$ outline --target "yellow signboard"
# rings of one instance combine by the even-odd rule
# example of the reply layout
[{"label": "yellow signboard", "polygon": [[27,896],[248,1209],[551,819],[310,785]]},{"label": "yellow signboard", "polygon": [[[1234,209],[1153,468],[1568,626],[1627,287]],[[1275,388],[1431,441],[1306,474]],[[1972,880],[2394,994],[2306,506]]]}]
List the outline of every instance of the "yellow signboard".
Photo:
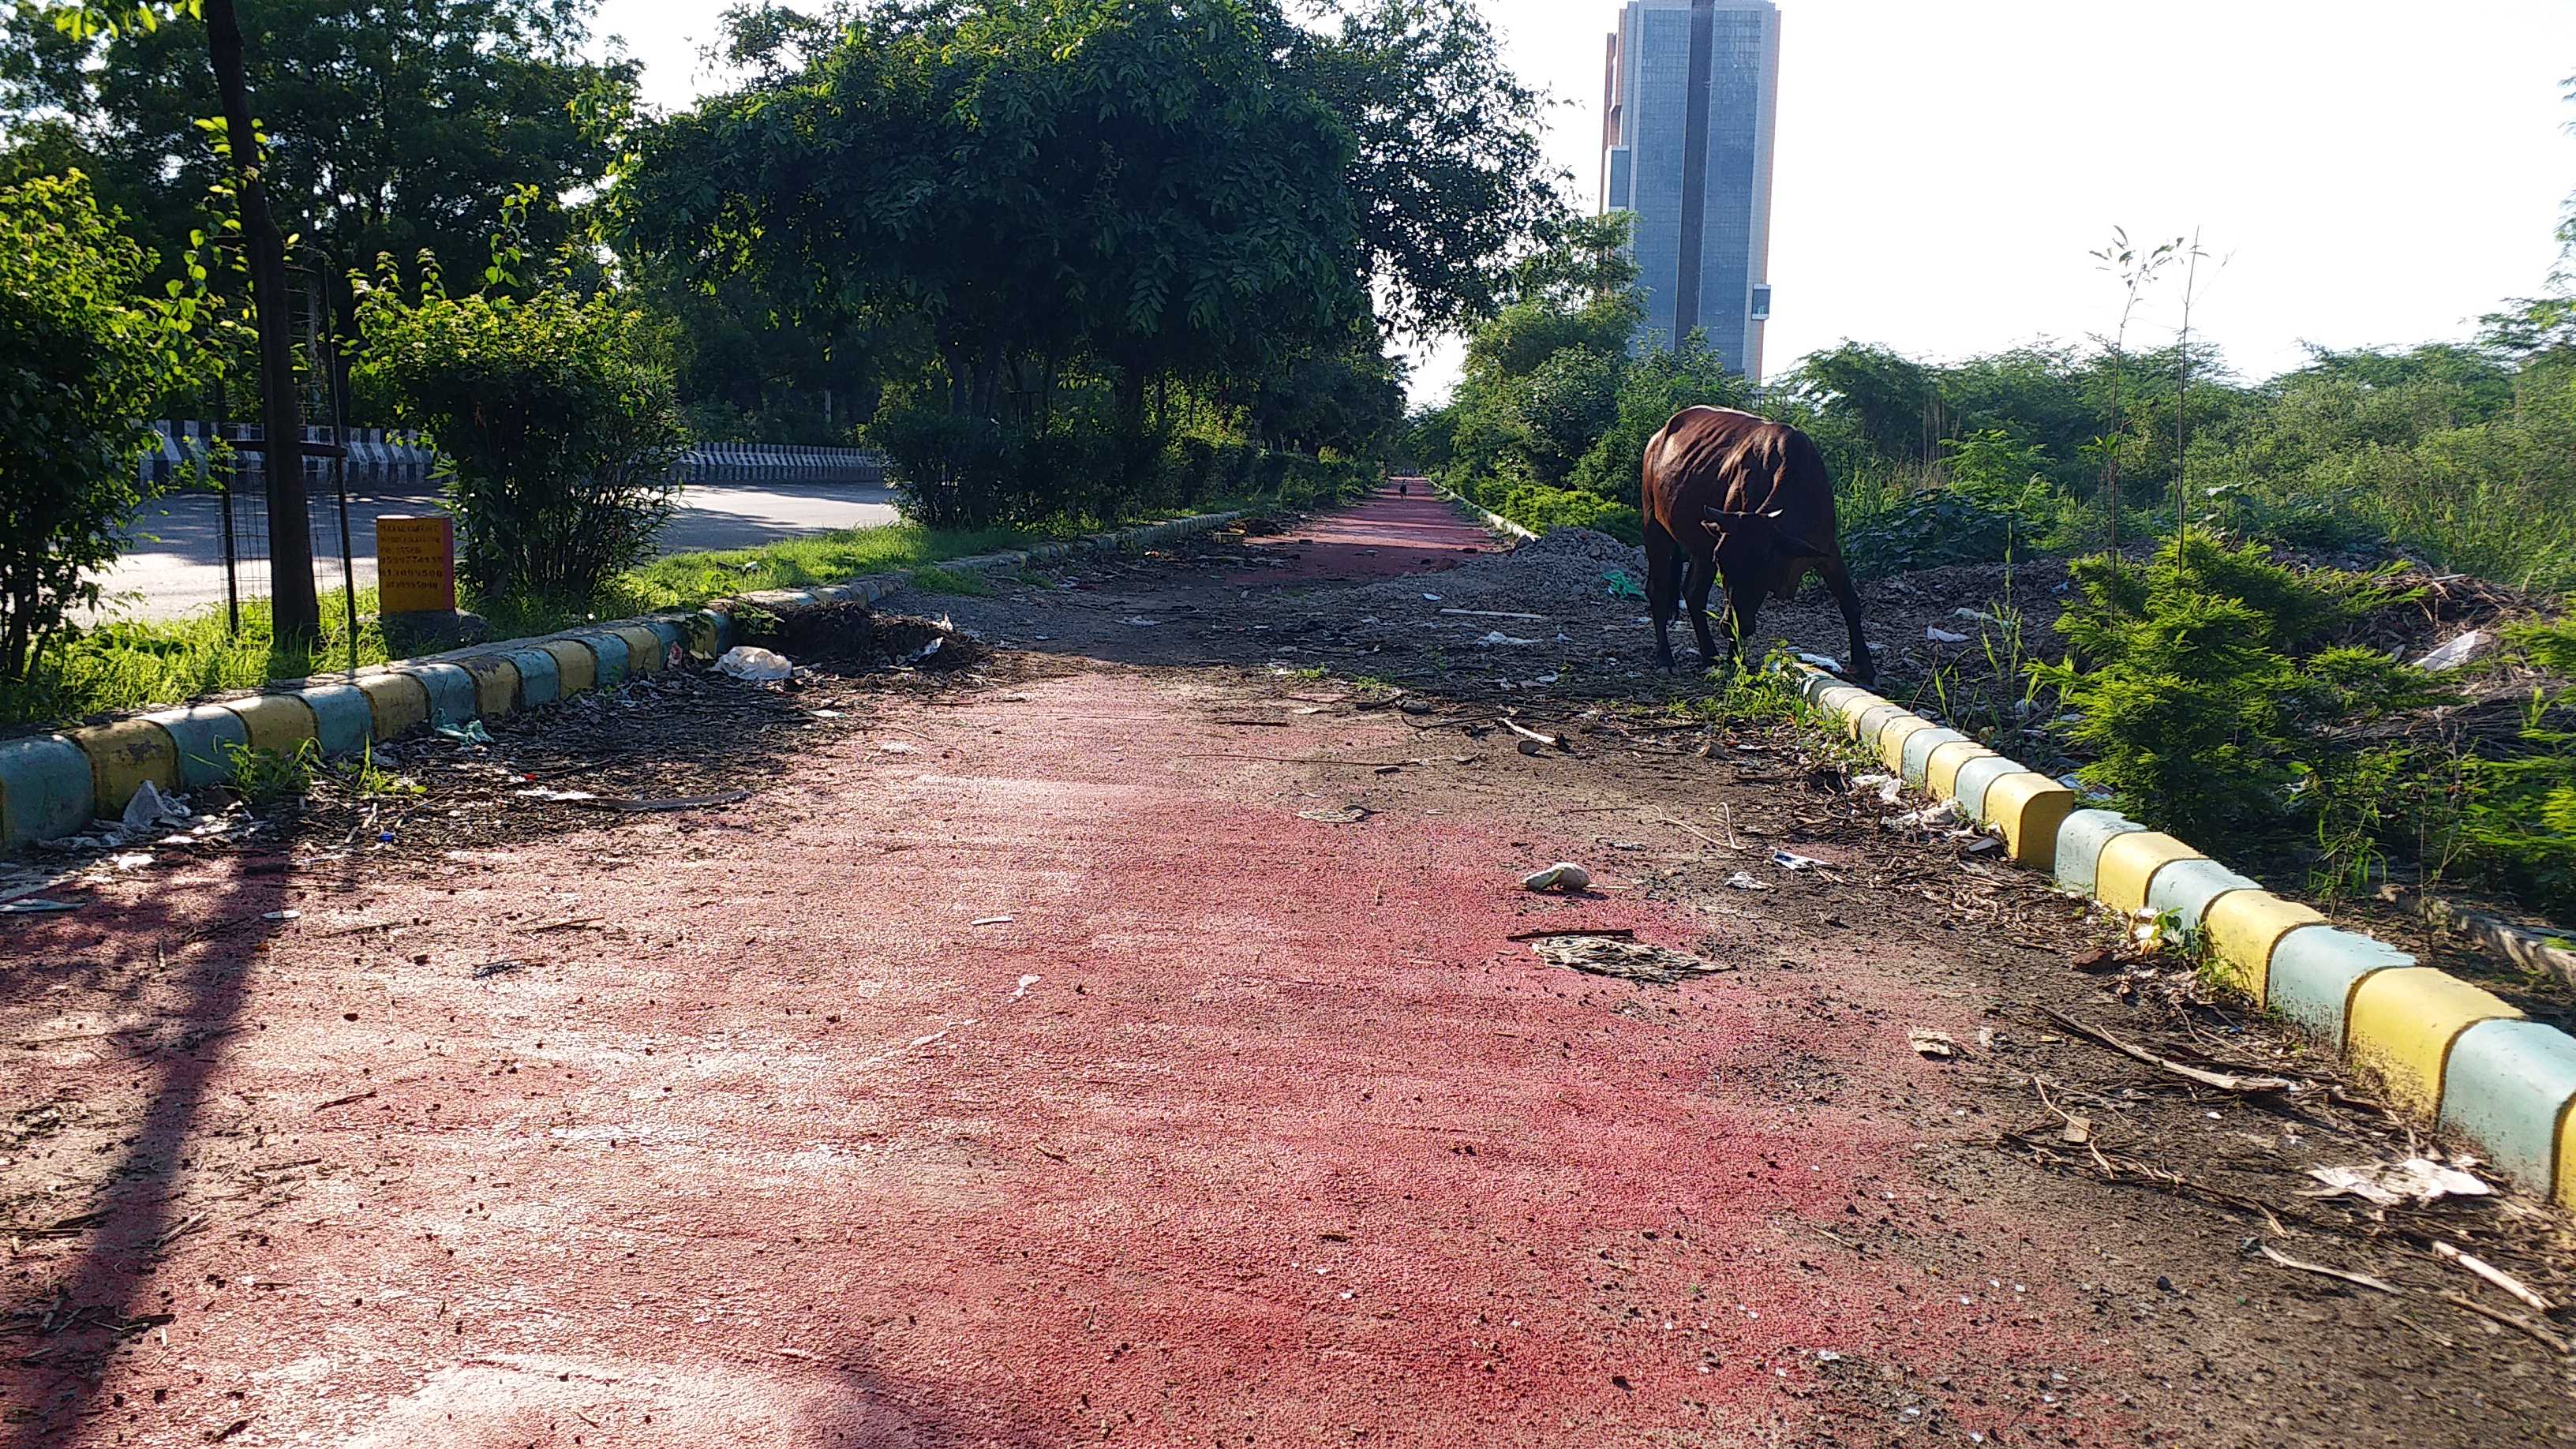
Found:
[{"label": "yellow signboard", "polygon": [[453,523],[446,515],[386,515],[375,520],[381,614],[456,610]]}]

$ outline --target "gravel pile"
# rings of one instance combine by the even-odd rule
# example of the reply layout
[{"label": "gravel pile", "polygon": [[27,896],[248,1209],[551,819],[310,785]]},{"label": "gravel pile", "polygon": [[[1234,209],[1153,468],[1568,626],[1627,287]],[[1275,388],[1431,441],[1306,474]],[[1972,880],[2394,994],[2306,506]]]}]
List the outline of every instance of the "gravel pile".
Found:
[{"label": "gravel pile", "polygon": [[[1445,572],[1365,586],[1338,596],[1343,607],[1360,612],[1434,612],[1440,607],[1549,614],[1559,612],[1637,615],[1645,611],[1641,600],[1614,601],[1607,574],[1614,570],[1642,590],[1644,583],[1643,551],[1589,529],[1562,529],[1506,553],[1485,555]],[[1440,594],[1440,602],[1426,607],[1425,593]]]}]

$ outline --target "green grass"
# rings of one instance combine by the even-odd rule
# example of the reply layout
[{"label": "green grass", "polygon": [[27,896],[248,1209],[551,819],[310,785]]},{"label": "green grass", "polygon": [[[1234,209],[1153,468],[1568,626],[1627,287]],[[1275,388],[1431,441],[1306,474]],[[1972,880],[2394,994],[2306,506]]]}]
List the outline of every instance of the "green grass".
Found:
[{"label": "green grass", "polygon": [[[96,713],[172,704],[219,692],[254,689],[276,678],[294,678],[346,668],[349,658],[344,595],[335,590],[322,596],[323,644],[312,656],[275,654],[267,601],[244,603],[241,634],[232,636],[220,609],[176,620],[107,622],[54,643],[37,659],[25,680],[0,680],[0,724],[61,723]],[[386,661],[384,639],[372,616],[376,606],[374,589],[359,590],[358,662],[363,665]]]},{"label": "green grass", "polygon": [[595,611],[603,618],[697,605],[707,599],[766,589],[813,587],[863,575],[913,569],[940,561],[1028,545],[1043,539],[1028,531],[1002,528],[973,530],[933,529],[910,523],[895,523],[780,541],[754,548],[669,555],[617,577],[607,585]]},{"label": "green grass", "polygon": [[935,566],[925,566],[912,571],[911,587],[921,593],[970,596],[988,596],[996,592],[994,584],[980,574],[946,569]]}]

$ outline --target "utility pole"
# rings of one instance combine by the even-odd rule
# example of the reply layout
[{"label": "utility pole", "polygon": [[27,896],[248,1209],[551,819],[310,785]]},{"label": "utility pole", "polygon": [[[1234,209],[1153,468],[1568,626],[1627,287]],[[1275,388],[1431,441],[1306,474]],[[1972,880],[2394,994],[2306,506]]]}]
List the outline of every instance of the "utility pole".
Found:
[{"label": "utility pole", "polygon": [[305,653],[318,644],[320,630],[303,463],[300,412],[295,381],[293,336],[283,242],[266,197],[260,155],[246,77],[243,37],[233,0],[203,0],[211,63],[223,106],[230,154],[237,174],[242,225],[252,289],[258,345],[271,563],[274,647],[281,652]]}]

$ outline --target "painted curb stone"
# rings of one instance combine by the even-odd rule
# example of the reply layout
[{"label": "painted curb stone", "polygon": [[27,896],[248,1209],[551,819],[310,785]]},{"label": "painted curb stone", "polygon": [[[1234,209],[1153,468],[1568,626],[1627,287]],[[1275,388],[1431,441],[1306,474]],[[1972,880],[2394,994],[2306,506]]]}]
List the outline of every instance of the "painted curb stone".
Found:
[{"label": "painted curb stone", "polygon": [[230,710],[214,706],[197,706],[156,712],[141,717],[163,728],[170,735],[176,750],[179,786],[184,792],[228,780],[232,775],[230,746],[246,749],[250,743],[247,728],[241,718]]},{"label": "painted curb stone", "polygon": [[1957,730],[1941,728],[1916,731],[1905,739],[1901,763],[1901,775],[1906,784],[1919,786],[1925,781],[1931,755],[1942,746],[1954,743],[1968,742],[1968,737]]},{"label": "painted curb stone", "polygon": [[1974,759],[1962,766],[1958,774],[1954,798],[1963,812],[1971,819],[1982,819],[1986,792],[1994,780],[2016,773],[2026,773],[2019,764],[2004,756],[1996,755]]},{"label": "painted curb stone", "polygon": [[356,754],[369,745],[373,726],[372,710],[366,695],[352,684],[309,684],[296,692],[316,718],[317,743],[326,755]]},{"label": "painted curb stone", "polygon": [[2469,1027],[2453,1044],[2445,1075],[2440,1124],[2464,1133],[2486,1148],[2493,1162],[2510,1176],[2528,1183],[2551,1184],[2562,1169],[2557,1160],[2562,1124],[2576,1095],[2576,1038],[2537,1022],[2489,1019]]},{"label": "painted curb stone", "polygon": [[2118,835],[2143,831],[2145,827],[2107,810],[2090,809],[2073,812],[2061,826],[2055,868],[2056,879],[2067,888],[2093,895],[2096,866],[2103,846]]},{"label": "painted curb stone", "polygon": [[430,709],[430,721],[433,725],[456,726],[476,718],[478,701],[475,681],[463,668],[451,663],[430,662],[398,670],[418,680],[427,692]]},{"label": "painted curb stone", "polygon": [[2146,908],[2159,914],[2169,910],[2177,913],[2185,936],[2197,935],[2210,904],[2222,895],[2235,890],[2261,890],[2261,884],[2205,858],[2171,862],[2157,871],[2150,882]]},{"label": "painted curb stone", "polygon": [[519,674],[519,692],[516,708],[523,711],[556,700],[560,691],[558,663],[551,653],[540,647],[507,650],[503,655]]},{"label": "painted curb stone", "polygon": [[94,781],[88,756],[69,739],[58,734],[0,742],[0,848],[77,832],[92,817]]},{"label": "painted curb stone", "polygon": [[594,655],[597,687],[603,690],[613,688],[623,683],[628,673],[628,644],[622,636],[607,630],[597,630],[569,636],[590,649]]},{"label": "painted curb stone", "polygon": [[2292,930],[2275,946],[2268,977],[2267,1003],[2274,1009],[2340,1049],[2344,1045],[2347,1007],[2354,987],[2377,971],[2415,967],[2415,957],[2377,940],[2324,925],[2310,925]]}]

